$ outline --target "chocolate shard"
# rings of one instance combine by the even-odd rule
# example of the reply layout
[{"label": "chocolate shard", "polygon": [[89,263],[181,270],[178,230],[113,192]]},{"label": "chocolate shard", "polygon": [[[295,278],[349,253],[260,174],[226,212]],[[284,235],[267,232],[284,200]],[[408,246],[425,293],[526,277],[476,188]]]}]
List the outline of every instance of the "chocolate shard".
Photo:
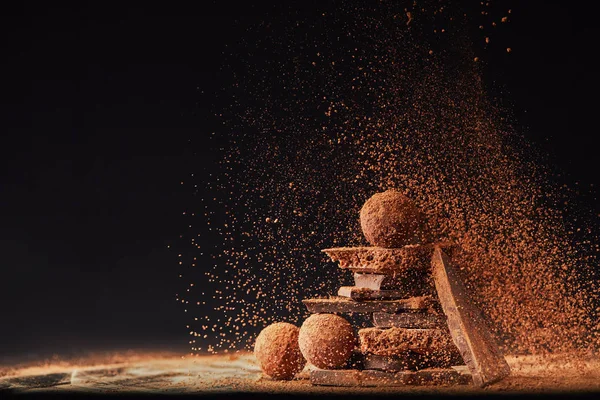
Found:
[{"label": "chocolate shard", "polygon": [[342,286],[338,291],[338,296],[348,298],[357,301],[380,300],[401,299],[409,297],[412,295],[411,290],[374,290],[366,288],[350,286]]},{"label": "chocolate shard", "polygon": [[412,270],[408,270],[403,274],[394,276],[379,274],[374,274],[354,273],[355,287],[360,288],[364,288],[374,290],[390,290],[401,291],[404,293],[403,297],[410,297],[428,295],[434,295],[435,289],[432,278],[430,273],[416,269]]},{"label": "chocolate shard", "polygon": [[418,371],[407,371],[391,372],[375,370],[313,370],[309,373],[312,385],[354,387],[404,386],[411,385],[460,385],[472,383],[472,379],[468,371],[462,372],[455,368],[447,368],[445,369],[426,369]]},{"label": "chocolate shard", "polygon": [[401,355],[408,351],[410,351],[421,354],[438,363],[442,362],[451,365],[457,361],[462,362],[461,357],[448,332],[443,329],[415,329],[393,328],[386,329],[376,328],[365,328],[359,330],[360,346],[360,350],[366,354],[373,354],[383,356],[392,356]]},{"label": "chocolate shard", "polygon": [[361,376],[361,386],[366,387],[391,386],[389,387],[398,386],[403,386],[410,385],[412,376],[415,372],[411,371],[404,371],[392,372],[376,370],[363,370]]},{"label": "chocolate shard", "polygon": [[425,369],[417,371],[409,371],[389,372],[373,370],[364,370],[362,376],[362,386],[398,386],[413,385],[417,386],[440,385],[465,385],[472,384],[472,377],[468,374],[462,373],[453,368],[433,368],[431,369]]},{"label": "chocolate shard", "polygon": [[402,275],[414,270],[427,271],[431,270],[429,261],[433,252],[433,245],[410,245],[400,248],[364,247],[347,247],[324,249],[323,251],[334,261],[338,262],[341,269],[349,269],[358,273],[363,273],[382,274],[396,276]]},{"label": "chocolate shard", "polygon": [[472,376],[468,373],[462,373],[453,368],[432,368],[418,371],[412,374],[409,380],[409,384],[414,385],[467,385],[473,383]]},{"label": "chocolate shard", "polygon": [[387,281],[388,279],[387,275],[379,274],[372,274],[354,273],[355,286],[358,287],[366,288],[374,290],[382,290],[382,284],[387,277]]},{"label": "chocolate shard", "polygon": [[372,369],[388,371],[419,370],[430,368],[448,368],[455,365],[464,363],[458,351],[448,351],[424,353],[418,353],[410,350],[391,356],[385,356],[374,354],[365,354],[363,361],[364,369]]},{"label": "chocolate shard", "polygon": [[421,354],[410,351],[406,351],[405,353],[392,356],[382,356],[374,354],[365,354],[363,360],[364,369],[389,371],[394,372],[408,370],[414,370],[426,368],[428,367],[427,360]]},{"label": "chocolate shard", "polygon": [[457,272],[450,262],[448,257],[441,248],[436,246],[432,259],[432,269],[435,285],[442,308],[447,317],[450,333],[473,377],[475,384],[481,387],[501,380],[510,374],[510,369],[504,357],[497,346],[480,313],[470,302],[465,288]]},{"label": "chocolate shard", "polygon": [[[348,247],[332,248],[321,250],[329,256],[332,261],[339,262],[339,267],[343,269],[349,269],[356,273],[365,274],[387,275],[395,279],[400,278],[407,277],[413,280],[413,275],[419,275],[427,278],[431,270],[431,266],[430,262],[435,246],[442,248],[451,255],[459,248],[450,242],[440,242],[435,244],[422,244],[410,245],[399,248],[367,247]],[[356,286],[361,286],[358,282]]]},{"label": "chocolate shard", "polygon": [[335,297],[324,299],[308,299],[302,300],[310,313],[361,313],[384,312],[394,313],[399,312],[423,312],[429,309],[433,302],[431,296],[422,296],[405,299],[395,300],[376,300],[365,302],[359,302],[340,297]]},{"label": "chocolate shard", "polygon": [[445,316],[427,313],[391,313],[375,312],[373,315],[373,324],[379,328],[390,328],[394,327],[401,328],[428,329],[440,328],[446,326],[446,320]]},{"label": "chocolate shard", "polygon": [[317,369],[310,371],[310,380],[313,385],[326,386],[352,387],[361,386],[361,371],[353,369],[341,370],[328,370]]}]

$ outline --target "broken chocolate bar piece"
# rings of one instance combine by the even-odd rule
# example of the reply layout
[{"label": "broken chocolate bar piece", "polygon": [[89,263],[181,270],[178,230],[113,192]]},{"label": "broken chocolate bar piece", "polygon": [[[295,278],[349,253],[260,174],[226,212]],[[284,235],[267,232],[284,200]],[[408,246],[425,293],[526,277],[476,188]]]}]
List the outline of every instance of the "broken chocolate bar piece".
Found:
[{"label": "broken chocolate bar piece", "polygon": [[350,286],[342,286],[338,291],[338,296],[348,298],[357,301],[380,300],[401,299],[409,297],[412,295],[409,290],[374,290],[366,288]]},{"label": "broken chocolate bar piece", "polygon": [[435,291],[431,274],[425,271],[415,269],[409,270],[400,275],[394,277],[389,275],[377,274],[354,273],[355,287],[359,287],[374,290],[401,290],[406,293],[405,297],[409,297],[429,294],[433,294]]},{"label": "broken chocolate bar piece", "polygon": [[429,309],[433,303],[431,296],[421,296],[406,299],[394,300],[376,300],[365,302],[359,302],[340,297],[335,297],[324,299],[308,299],[302,300],[310,313],[361,313],[384,312],[394,313],[403,311],[406,312],[423,312]]},{"label": "broken chocolate bar piece", "polygon": [[453,368],[437,369],[425,369],[417,371],[408,371],[390,372],[374,370],[313,370],[309,373],[312,385],[331,386],[360,387],[393,386],[420,385],[457,385],[472,384],[472,379],[468,370],[458,367]]},{"label": "broken chocolate bar piece", "polygon": [[415,371],[409,371],[389,372],[374,370],[366,370],[362,371],[361,382],[363,386],[397,386],[412,385],[416,386],[437,385],[465,385],[472,384],[472,378],[470,374],[464,370],[458,370],[454,368],[432,368]]},{"label": "broken chocolate bar piece", "polygon": [[449,334],[445,329],[415,329],[393,328],[386,329],[376,328],[365,328],[359,330],[360,346],[361,351],[366,354],[374,354],[384,356],[393,356],[411,351],[434,358],[436,360],[445,360],[448,362],[460,359],[460,355]]},{"label": "broken chocolate bar piece", "polygon": [[362,247],[347,247],[324,249],[323,251],[330,257],[332,261],[338,261],[341,269],[350,269],[358,273],[362,273],[385,274],[395,276],[399,276],[413,270],[430,271],[430,260],[433,253],[433,247],[430,245],[410,245],[400,248]]},{"label": "broken chocolate bar piece", "polygon": [[361,371],[356,369],[334,370],[315,369],[310,371],[310,380],[313,385],[347,387],[352,387],[361,386],[362,377]]},{"label": "broken chocolate bar piece", "polygon": [[471,304],[464,286],[456,270],[451,264],[449,259],[440,247],[436,247],[432,260],[432,268],[435,285],[442,308],[447,318],[450,333],[473,377],[475,384],[482,387],[502,379],[510,374],[510,369],[504,357],[498,348],[492,336],[481,317],[480,312]]},{"label": "broken chocolate bar piece", "polygon": [[437,244],[426,244],[410,245],[399,248],[365,247],[348,247],[332,248],[321,250],[329,256],[332,261],[339,262],[339,267],[343,269],[350,269],[356,273],[365,274],[369,274],[388,275],[395,278],[401,278],[410,273],[428,273],[432,270],[430,261],[435,246],[440,246],[451,255],[458,247],[451,243],[439,243]]},{"label": "broken chocolate bar piece", "polygon": [[446,316],[427,313],[391,313],[375,312],[373,315],[373,323],[375,327],[384,328],[389,328],[393,327],[402,328],[429,329],[444,327],[446,326]]},{"label": "broken chocolate bar piece", "polygon": [[419,370],[429,368],[448,368],[454,365],[463,364],[463,360],[458,352],[433,352],[426,354],[418,353],[410,350],[405,352],[397,354],[393,356],[385,356],[374,354],[365,354],[363,362],[364,369],[373,369],[389,371],[414,370]]},{"label": "broken chocolate bar piece", "polygon": [[374,354],[365,354],[363,362],[364,369],[389,371],[396,372],[406,370],[414,370],[427,368],[429,365],[423,355],[410,351],[403,352],[405,353],[392,356],[382,356]]},{"label": "broken chocolate bar piece", "polygon": [[374,290],[378,290],[385,289],[381,284],[386,280],[391,280],[387,275],[379,274],[372,274],[354,273],[354,279],[356,287],[361,287],[370,289]]}]

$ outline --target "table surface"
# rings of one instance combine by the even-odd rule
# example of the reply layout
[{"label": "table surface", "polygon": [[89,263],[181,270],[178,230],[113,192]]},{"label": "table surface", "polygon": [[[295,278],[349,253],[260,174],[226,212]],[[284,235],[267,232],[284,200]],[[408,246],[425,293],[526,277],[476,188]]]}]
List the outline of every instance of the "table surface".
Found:
[{"label": "table surface", "polygon": [[600,357],[557,355],[550,357],[528,356],[506,356],[511,369],[511,375],[502,381],[483,389],[472,386],[422,386],[363,388],[320,387],[309,384],[309,366],[292,381],[274,381],[262,374],[252,353],[242,353],[196,356],[167,353],[103,354],[72,360],[62,360],[55,358],[49,361],[0,367],[0,398],[3,393],[35,393],[39,392],[97,394],[113,393],[214,394],[241,393],[296,394],[459,394],[534,393],[575,392],[600,393]]}]

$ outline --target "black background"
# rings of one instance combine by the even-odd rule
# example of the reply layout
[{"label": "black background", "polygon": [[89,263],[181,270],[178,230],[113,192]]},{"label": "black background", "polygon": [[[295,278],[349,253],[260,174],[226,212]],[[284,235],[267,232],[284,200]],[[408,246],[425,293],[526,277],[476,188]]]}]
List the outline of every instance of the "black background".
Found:
[{"label": "black background", "polygon": [[[195,206],[189,189],[179,183],[196,170],[216,168],[215,144],[207,139],[220,123],[213,113],[223,106],[217,96],[229,83],[223,51],[244,51],[237,43],[247,27],[279,15],[314,11],[315,4],[308,2],[274,5],[247,1],[242,9],[234,3],[202,3],[192,8],[135,6],[107,9],[99,4],[74,8],[37,7],[29,3],[1,12],[0,25],[2,45],[0,87],[0,357],[33,356],[107,349],[148,348],[188,349],[183,309],[174,300],[179,289],[177,251],[168,248],[183,230],[182,210]],[[491,48],[483,54],[485,80],[504,104],[512,108],[523,133],[551,154],[550,160],[586,188],[598,182],[596,135],[598,81],[594,59],[597,46],[592,12],[577,2],[537,1],[505,1],[500,6],[512,9],[510,26],[503,38],[514,49],[508,56],[504,48]],[[598,208],[593,196],[588,197],[589,207]],[[336,3],[321,4],[317,7],[335,9]]]}]

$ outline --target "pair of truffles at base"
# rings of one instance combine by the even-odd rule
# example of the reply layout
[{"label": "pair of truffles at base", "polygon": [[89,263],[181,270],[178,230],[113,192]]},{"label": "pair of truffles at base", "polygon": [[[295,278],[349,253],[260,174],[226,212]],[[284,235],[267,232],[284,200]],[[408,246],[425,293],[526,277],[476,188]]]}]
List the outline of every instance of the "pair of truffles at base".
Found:
[{"label": "pair of truffles at base", "polygon": [[270,325],[261,332],[256,340],[254,353],[264,373],[275,379],[288,380],[293,378],[297,372],[302,371],[307,361],[318,368],[327,369],[334,369],[342,367],[347,363],[356,348],[357,340],[354,330],[350,323],[343,318],[333,314],[314,314],[305,320],[300,328],[288,323],[279,322]]},{"label": "pair of truffles at base", "polygon": [[[342,317],[332,314],[314,314],[307,319],[300,328],[288,323],[275,323],[264,329],[257,338],[254,351],[262,369],[266,374],[276,379],[292,379],[294,375],[303,369],[307,361],[319,368],[326,369],[340,368],[347,364],[357,346],[358,341],[352,325]],[[399,192],[391,190],[374,195],[366,201],[360,212],[361,227],[368,242],[377,247],[395,248],[421,243],[425,238],[424,219],[422,214],[408,198]]]}]

